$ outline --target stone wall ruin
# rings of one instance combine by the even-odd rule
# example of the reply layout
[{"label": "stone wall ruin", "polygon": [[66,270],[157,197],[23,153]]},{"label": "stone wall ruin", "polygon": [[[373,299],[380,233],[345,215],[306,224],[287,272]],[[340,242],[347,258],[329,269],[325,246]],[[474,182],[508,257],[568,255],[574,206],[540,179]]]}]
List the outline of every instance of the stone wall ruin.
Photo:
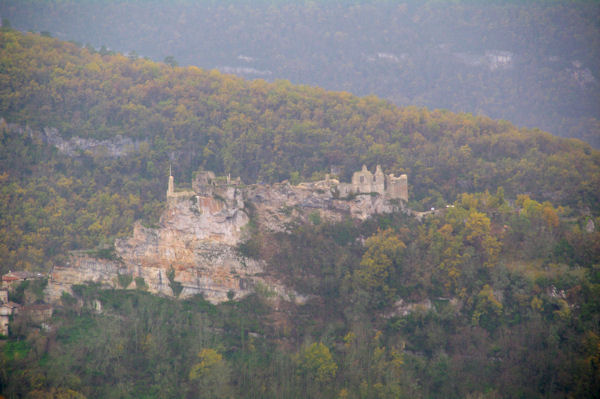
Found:
[{"label": "stone wall ruin", "polygon": [[408,192],[407,175],[403,174],[396,178],[394,174],[384,175],[380,165],[376,165],[376,170],[374,174],[369,171],[364,164],[361,170],[354,173],[352,177],[351,183],[339,183],[337,187],[341,197],[345,197],[354,194],[359,194],[376,193],[384,197],[389,200],[397,200],[408,201]]}]

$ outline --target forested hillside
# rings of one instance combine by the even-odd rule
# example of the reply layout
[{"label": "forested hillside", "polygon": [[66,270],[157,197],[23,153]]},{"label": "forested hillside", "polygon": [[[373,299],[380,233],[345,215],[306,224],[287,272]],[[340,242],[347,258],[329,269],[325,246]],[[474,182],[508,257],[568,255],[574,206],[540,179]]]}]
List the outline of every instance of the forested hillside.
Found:
[{"label": "forested hillside", "polygon": [[242,178],[246,183],[322,176],[334,167],[345,181],[364,163],[371,167],[379,163],[388,173],[407,173],[414,208],[444,207],[463,192],[495,191],[501,185],[509,199],[523,193],[567,207],[577,213],[585,210],[595,215],[599,213],[600,155],[580,141],[559,139],[538,130],[518,129],[506,122],[498,122],[482,117],[416,108],[398,108],[374,97],[357,98],[346,93],[292,85],[285,81],[250,81],[192,67],[181,68],[117,55],[103,55],[54,39],[5,29],[0,36],[0,114],[8,122],[38,130],[54,126],[64,138],[110,139],[120,135],[141,141],[138,151],[119,158],[84,151],[72,158],[7,126],[2,127],[3,212],[2,267],[38,267],[66,249],[86,248],[127,231],[136,217],[157,217],[164,194],[168,167],[171,162],[178,180],[186,182],[199,167]]},{"label": "forested hillside", "polygon": [[[338,224],[317,223],[297,226],[287,233],[254,236],[251,252],[267,261],[270,272],[310,298],[305,305],[296,305],[261,286],[248,298],[213,306],[199,296],[184,300],[152,296],[142,290],[106,290],[94,284],[73,286],[73,295],[64,295],[51,320],[44,325],[23,313],[12,322],[10,339],[0,341],[0,390],[6,397],[67,398],[141,397],[154,398],[421,398],[596,398],[600,381],[597,367],[599,355],[600,236],[563,217],[561,210],[521,195],[514,206],[508,204],[501,191],[494,194],[463,195],[449,211],[421,222],[403,215],[385,215],[360,223],[350,219]],[[43,285],[23,283],[11,298],[20,301],[36,297]]]},{"label": "forested hillside", "polygon": [[[381,164],[386,173],[407,173],[411,209],[442,208],[422,220],[403,214],[385,214],[363,221],[348,219],[332,225],[314,217],[308,224],[294,223],[282,234],[250,227],[251,238],[237,249],[241,255],[263,259],[269,273],[309,299],[301,306],[262,287],[245,299],[212,306],[199,296],[182,301],[149,295],[141,283],[136,290],[103,289],[95,284],[76,285],[72,295],[64,295],[51,320],[42,323],[24,313],[13,320],[9,336],[0,339],[0,393],[8,398],[110,397],[319,398],[591,398],[600,393],[600,311],[597,299],[600,294],[600,153],[579,140],[558,138],[537,129],[519,129],[505,121],[416,107],[400,108],[375,97],[361,97],[283,82],[250,81],[194,67],[184,68],[116,54],[100,53],[51,38],[2,28],[0,38],[0,156],[0,271],[15,270],[47,271],[73,249],[93,249],[129,233],[136,218],[152,225],[163,207],[170,163],[177,181],[189,181],[192,172],[200,168],[241,177],[245,183],[321,178],[333,168],[345,182],[359,166]],[[10,295],[14,302],[34,303],[42,299],[43,281],[21,283]],[[137,143],[122,153],[85,147],[86,140],[113,140],[120,136]],[[43,129],[55,127],[64,140],[74,139],[81,149],[67,151],[49,144]]]},{"label": "forested hillside", "polygon": [[191,65],[233,73],[248,78],[283,79],[333,90],[345,90],[357,95],[374,94],[401,106],[414,105],[487,115],[493,118],[509,120],[519,126],[536,127],[564,137],[579,137],[598,147],[600,143],[599,109],[600,105],[600,33],[597,22],[600,18],[600,4],[593,0],[562,1],[429,1],[415,0],[393,1],[300,1],[278,0],[246,1],[189,1],[126,0],[109,1],[75,0],[64,1],[46,0],[34,1],[6,0],[0,3],[0,15],[21,30],[45,31],[64,40],[74,40],[97,49],[103,47],[160,60],[170,57],[182,65]]}]

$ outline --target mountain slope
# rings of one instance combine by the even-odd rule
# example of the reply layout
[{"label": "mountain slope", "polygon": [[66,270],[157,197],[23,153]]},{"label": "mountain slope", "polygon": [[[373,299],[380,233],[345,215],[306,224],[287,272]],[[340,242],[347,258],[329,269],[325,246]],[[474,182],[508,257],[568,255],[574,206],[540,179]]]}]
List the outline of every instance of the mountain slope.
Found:
[{"label": "mountain slope", "polygon": [[99,49],[104,45],[122,52],[133,51],[160,61],[171,56],[184,65],[215,68],[249,78],[288,79],[295,83],[315,85],[332,90],[347,90],[358,95],[375,94],[400,106],[415,105],[481,114],[508,120],[520,126],[537,127],[565,137],[581,138],[599,147],[600,71],[600,38],[597,25],[600,9],[597,1],[532,1],[522,2],[498,0],[486,2],[424,1],[380,2],[376,1],[321,1],[307,2],[279,1],[171,1],[44,1],[28,2],[8,0],[0,3],[0,14],[20,30],[48,31],[64,40],[76,40]]},{"label": "mountain slope", "polygon": [[[120,55],[103,55],[51,38],[3,29],[0,36],[0,115],[12,124],[2,126],[3,209],[3,242],[4,266],[40,264],[69,248],[91,247],[111,237],[125,234],[137,217],[158,217],[169,163],[173,165],[178,181],[190,181],[192,172],[201,167],[223,175],[239,176],[246,182],[321,177],[333,170],[345,181],[364,163],[372,168],[379,163],[388,173],[407,173],[413,208],[440,207],[453,201],[462,192],[481,192],[503,186],[508,198],[524,192],[539,200],[599,214],[600,154],[582,142],[557,138],[538,130],[518,129],[509,123],[465,114],[414,108],[399,108],[373,97],[358,98],[346,93],[292,85],[287,82],[246,81],[214,71],[204,71],[195,67],[179,68],[140,59],[132,60]],[[80,144],[80,149],[67,155],[45,144],[43,134],[22,134],[24,124],[39,132],[46,127],[57,128],[62,140]],[[137,143],[118,157],[101,150],[90,151],[84,140],[118,140],[121,135]],[[50,248],[40,249],[49,242],[55,243]]]},{"label": "mountain slope", "polygon": [[[105,289],[97,283],[73,284],[70,293],[60,294],[53,315],[41,320],[35,316],[36,303],[44,298],[45,279],[18,282],[11,286],[8,299],[25,306],[11,322],[8,337],[0,336],[0,393],[7,397],[82,397],[405,398],[592,397],[598,393],[600,258],[598,189],[600,154],[586,144],[484,118],[416,108],[398,108],[374,97],[363,98],[282,82],[247,81],[194,67],[180,68],[108,54],[103,55],[46,37],[3,29],[0,33],[0,113],[6,120],[0,122],[0,270],[60,270],[70,249],[87,249],[90,256],[113,258],[115,268],[97,266],[111,286],[131,289]],[[145,244],[156,243],[156,219],[163,209],[170,163],[178,182],[189,181],[192,171],[204,167],[254,183],[252,198],[269,205],[266,181],[322,177],[332,169],[344,180],[362,165],[381,163],[386,173],[408,173],[410,208],[443,208],[420,219],[401,213],[387,213],[360,220],[340,217],[335,224],[314,211],[314,198],[306,201],[308,215],[302,220],[293,206],[255,207],[219,192],[203,203],[218,214],[228,200],[248,207],[234,231],[250,238],[227,251],[244,265],[242,256],[261,259],[265,272],[291,288],[286,298],[257,283],[253,293],[238,301],[223,287],[217,307],[197,295],[181,301],[149,294],[135,255],[126,269],[111,248],[115,239],[129,235],[136,219],[143,219],[135,237],[120,249],[132,256]],[[206,218],[194,204],[189,189],[183,189],[177,222],[194,233],[192,245],[211,236]],[[159,251],[188,262],[202,251],[165,230],[165,246],[146,245],[145,261],[154,262]],[[164,273],[157,276],[166,292],[181,293],[183,280],[165,257]],[[284,228],[274,231],[258,224],[260,212],[269,220],[279,216]],[[225,281],[218,255],[211,276]],[[315,192],[333,200],[334,195],[315,183]],[[277,199],[289,196],[289,185],[281,184]],[[215,228],[213,237],[224,240],[223,229]],[[230,282],[244,277],[232,269]],[[378,196],[364,193],[367,202],[376,201]],[[293,290],[304,299],[294,304]],[[215,216],[227,222],[227,212]]]}]

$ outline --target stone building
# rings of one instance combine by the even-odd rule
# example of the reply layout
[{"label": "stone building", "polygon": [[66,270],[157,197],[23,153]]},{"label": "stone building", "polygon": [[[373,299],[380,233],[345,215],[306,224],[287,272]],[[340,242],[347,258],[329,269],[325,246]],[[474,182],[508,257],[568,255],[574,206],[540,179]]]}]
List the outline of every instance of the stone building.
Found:
[{"label": "stone building", "polygon": [[26,305],[20,308],[19,313],[20,317],[24,316],[28,318],[32,322],[36,324],[41,324],[47,321],[52,317],[53,313],[53,309],[52,305],[43,303],[44,304],[36,304]]},{"label": "stone building", "polygon": [[2,288],[0,291],[0,334],[7,336],[9,332],[8,328],[11,316],[17,314],[19,309],[20,305],[17,304],[8,300],[8,289]]},{"label": "stone building", "polygon": [[[328,174],[324,181],[309,183],[300,183],[299,186],[307,188],[325,189],[330,188],[336,190],[341,198],[355,194],[367,194],[376,193],[388,200],[395,200],[408,201],[408,186],[406,173],[398,177],[393,174],[385,175],[382,170],[380,165],[376,166],[375,173],[371,173],[364,164],[361,170],[354,173],[350,183],[341,183],[335,179],[330,179]],[[168,182],[167,202],[179,199],[188,199],[193,196],[210,197],[216,196],[224,198],[232,198],[241,184],[240,178],[232,179],[228,176],[216,176],[212,171],[197,171],[192,181],[192,190],[182,191],[175,191],[174,177],[170,174]]]},{"label": "stone building", "polygon": [[356,172],[353,174],[351,183],[352,187],[352,192],[357,193],[378,193],[381,195],[385,195],[385,177],[379,165],[377,165],[375,174],[372,174],[364,164],[361,171]]},{"label": "stone building", "polygon": [[241,179],[238,177],[232,180],[230,175],[217,177],[212,171],[197,171],[192,182],[192,189],[196,194],[204,196],[211,196],[229,187],[235,187],[241,185]]},{"label": "stone building", "polygon": [[34,321],[43,318],[45,320],[52,315],[52,307],[46,304],[23,306],[15,302],[9,301],[8,297],[9,291],[13,291],[20,284],[26,281],[38,280],[44,277],[41,273],[33,273],[26,271],[12,271],[2,276],[2,286],[0,289],[0,334],[7,335],[9,331],[8,327],[11,318],[26,311],[26,315],[32,313]]},{"label": "stone building", "polygon": [[43,277],[41,273],[33,273],[26,271],[10,271],[10,272],[2,276],[2,287],[9,287],[24,281],[33,280],[39,279]]},{"label": "stone building", "polygon": [[167,195],[167,201],[180,198],[187,199],[194,196],[211,197],[216,195],[222,197],[227,196],[228,189],[235,188],[241,184],[241,181],[239,177],[232,180],[229,175],[217,177],[212,171],[201,171],[196,172],[192,182],[192,191],[188,190],[176,191],[173,175],[169,175]]},{"label": "stone building", "polygon": [[175,191],[175,187],[174,178],[170,172],[169,180],[168,181],[167,200],[168,204],[171,201],[179,199],[188,199],[197,194],[193,191]]},{"label": "stone building", "polygon": [[339,183],[338,188],[341,197],[345,197],[352,194],[357,194],[376,193],[384,197],[389,200],[397,200],[408,201],[408,186],[406,173],[396,178],[393,174],[387,175],[383,173],[380,165],[376,165],[376,170],[374,174],[369,171],[364,164],[361,170],[354,173],[352,177],[351,183]]},{"label": "stone building", "polygon": [[398,177],[395,177],[394,174],[389,174],[391,175],[386,176],[386,194],[389,199],[399,199],[408,202],[408,190],[407,175],[403,174]]},{"label": "stone building", "polygon": [[210,188],[216,185],[216,178],[215,174],[211,171],[197,171],[192,181],[192,187],[193,191],[200,195],[210,195],[212,190]]}]

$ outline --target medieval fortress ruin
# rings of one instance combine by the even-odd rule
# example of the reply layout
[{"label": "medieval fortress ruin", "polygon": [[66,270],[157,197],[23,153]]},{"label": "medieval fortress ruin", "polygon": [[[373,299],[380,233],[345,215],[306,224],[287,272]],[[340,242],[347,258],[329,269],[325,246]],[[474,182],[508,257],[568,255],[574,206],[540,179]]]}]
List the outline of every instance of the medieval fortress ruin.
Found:
[{"label": "medieval fortress ruin", "polygon": [[397,200],[408,201],[408,190],[407,175],[403,174],[396,178],[394,174],[384,175],[379,164],[377,165],[374,175],[363,164],[362,170],[354,173],[352,177],[351,183],[338,183],[337,187],[342,197],[353,194],[366,193],[377,193],[391,200]]},{"label": "medieval fortress ruin", "polygon": [[240,298],[255,292],[256,287],[265,287],[283,297],[299,302],[307,299],[300,293],[294,292],[266,272],[264,261],[248,257],[239,249],[257,227],[262,232],[287,232],[299,223],[337,222],[349,218],[364,220],[375,214],[403,211],[411,214],[406,205],[408,198],[407,176],[384,175],[379,165],[373,174],[364,165],[362,170],[355,172],[349,184],[328,176],[323,180],[292,185],[288,181],[272,184],[243,184],[239,178],[233,180],[228,176],[217,176],[211,171],[199,171],[195,173],[190,189],[177,191],[173,175],[168,178],[166,206],[157,225],[148,226],[136,221],[131,237],[115,240],[113,256],[101,258],[88,251],[71,252],[68,261],[53,267],[45,293],[48,304],[59,301],[63,292],[71,293],[71,286],[91,281],[106,287],[147,290],[152,293],[183,298],[199,294],[212,303],[218,303],[234,298]]},{"label": "medieval fortress ruin", "polygon": [[[403,174],[396,178],[393,174],[385,175],[382,171],[381,166],[377,165],[373,175],[364,164],[361,170],[354,173],[350,183],[341,183],[336,179],[331,179],[328,174],[325,180],[308,183],[300,183],[297,187],[308,189],[320,190],[329,189],[337,198],[346,198],[358,194],[378,194],[388,200],[395,200],[408,201],[408,190],[407,175]],[[229,177],[216,177],[212,171],[198,171],[192,182],[192,191],[184,191],[176,192],[173,175],[169,176],[167,195],[167,200],[192,196],[196,195],[211,196],[220,188],[235,186],[241,186],[240,178],[233,180]]]}]

